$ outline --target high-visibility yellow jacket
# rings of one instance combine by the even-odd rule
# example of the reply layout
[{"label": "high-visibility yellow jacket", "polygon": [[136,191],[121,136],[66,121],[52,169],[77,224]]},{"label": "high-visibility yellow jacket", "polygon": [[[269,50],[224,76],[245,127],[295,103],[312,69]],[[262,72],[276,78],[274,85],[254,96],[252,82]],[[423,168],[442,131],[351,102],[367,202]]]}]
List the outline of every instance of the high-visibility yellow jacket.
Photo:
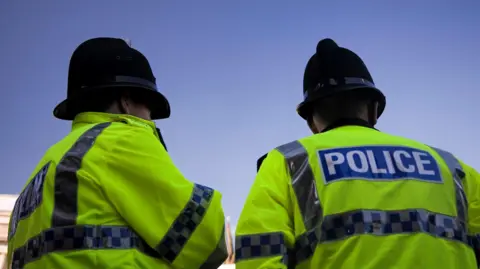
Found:
[{"label": "high-visibility yellow jacket", "polygon": [[459,161],[449,153],[412,140],[387,134],[363,126],[345,126],[311,136],[281,146],[270,152],[259,170],[238,222],[236,230],[236,269],[266,268],[379,269],[391,268],[406,269],[472,269],[477,267],[473,244],[475,236],[480,233],[480,176],[475,170]]},{"label": "high-visibility yellow jacket", "polygon": [[221,205],[221,194],[213,189],[188,181],[175,166],[159,140],[154,123],[131,116],[100,113],[82,113],[75,118],[71,133],[47,151],[19,196],[12,213],[9,227],[8,260],[13,269],[22,268],[66,268],[71,269],[106,268],[217,268],[227,257],[224,235],[224,214]]}]

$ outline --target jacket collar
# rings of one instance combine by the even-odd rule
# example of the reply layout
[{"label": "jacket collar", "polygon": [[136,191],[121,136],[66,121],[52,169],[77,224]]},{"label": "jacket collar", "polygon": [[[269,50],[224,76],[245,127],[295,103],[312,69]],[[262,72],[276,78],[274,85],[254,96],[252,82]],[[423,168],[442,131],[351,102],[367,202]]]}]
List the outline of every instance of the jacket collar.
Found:
[{"label": "jacket collar", "polygon": [[73,130],[85,124],[93,124],[107,122],[122,122],[130,125],[134,125],[146,128],[149,128],[156,134],[157,131],[155,123],[152,121],[145,120],[131,115],[119,114],[104,113],[96,112],[85,112],[77,115],[72,123],[72,130]]},{"label": "jacket collar", "polygon": [[347,126],[360,126],[369,128],[379,131],[373,127],[370,123],[364,120],[356,118],[347,118],[345,119],[340,119],[336,121],[329,125],[324,129],[320,132],[323,133],[340,127]]}]

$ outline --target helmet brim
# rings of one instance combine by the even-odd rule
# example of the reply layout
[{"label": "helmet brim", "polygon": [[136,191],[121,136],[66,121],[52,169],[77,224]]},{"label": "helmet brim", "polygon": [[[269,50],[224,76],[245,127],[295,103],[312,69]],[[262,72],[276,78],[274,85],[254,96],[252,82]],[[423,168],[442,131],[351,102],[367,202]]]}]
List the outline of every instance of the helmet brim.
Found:
[{"label": "helmet brim", "polygon": [[327,94],[323,94],[319,96],[312,96],[299,104],[296,109],[298,114],[306,121],[311,114],[312,104],[316,101],[332,96],[342,92],[346,92],[354,90],[363,90],[370,91],[375,101],[377,101],[379,105],[377,119],[381,116],[386,106],[386,99],[383,93],[378,89],[374,87],[365,87],[365,85],[350,85],[347,87],[340,87],[332,91]]},{"label": "helmet brim", "polygon": [[147,97],[149,101],[149,107],[151,114],[151,119],[156,120],[169,118],[171,113],[170,105],[166,97],[161,93],[148,87],[138,85],[134,85],[127,83],[123,84],[109,85],[97,87],[92,87],[91,89],[83,91],[81,95],[78,95],[64,100],[57,105],[53,110],[53,114],[57,119],[66,120],[70,121],[74,119],[77,114],[73,109],[70,109],[71,104],[86,99],[84,98],[94,94],[98,94],[98,91],[117,88],[119,89],[126,88],[135,88],[135,91],[139,91]]}]

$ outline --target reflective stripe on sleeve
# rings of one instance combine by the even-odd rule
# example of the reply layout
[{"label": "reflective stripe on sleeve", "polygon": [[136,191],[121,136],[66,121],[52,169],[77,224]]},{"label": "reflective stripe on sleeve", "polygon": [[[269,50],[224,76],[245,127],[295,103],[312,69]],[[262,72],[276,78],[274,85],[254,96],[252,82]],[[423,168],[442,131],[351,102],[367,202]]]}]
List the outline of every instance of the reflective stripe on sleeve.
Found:
[{"label": "reflective stripe on sleeve", "polygon": [[84,225],[79,226],[55,227],[44,231],[40,234],[28,240],[26,244],[18,249],[14,250],[12,258],[12,269],[18,269],[22,268],[27,264],[39,259],[43,256],[55,252],[64,251],[104,249],[129,249],[136,248],[148,255],[154,257],[159,258],[158,253],[147,245],[137,234],[128,227],[118,226],[106,226]]},{"label": "reflective stripe on sleeve", "polygon": [[235,258],[237,263],[243,260],[258,258],[263,258],[275,256],[283,256],[282,262],[286,264],[288,263],[287,249],[285,245],[283,233],[280,232],[276,233],[271,233],[248,235],[237,236],[235,242]]},{"label": "reflective stripe on sleeve", "polygon": [[469,235],[468,228],[468,204],[467,197],[463,185],[463,181],[466,175],[458,159],[451,153],[435,147],[430,147],[434,150],[440,155],[447,165],[453,177],[455,186],[456,200],[457,213],[459,225],[461,225],[464,231],[467,235],[469,239],[470,245],[473,249],[475,253],[477,263],[480,267],[480,235]]},{"label": "reflective stripe on sleeve", "polygon": [[319,199],[314,175],[309,162],[308,152],[299,141],[294,141],[287,144],[277,147],[277,150],[285,157],[290,173],[292,185],[294,190],[306,230],[308,231],[319,225],[322,219],[322,208]]},{"label": "reflective stripe on sleeve", "polygon": [[323,216],[323,212],[317,192],[315,176],[309,162],[308,152],[299,141],[294,141],[276,148],[285,158],[290,174],[292,185],[303,220],[306,230],[306,232],[299,236],[296,240],[294,253],[290,258],[289,264],[297,264],[302,261],[308,259],[314,252],[319,241],[316,237],[316,231],[318,231],[322,221]]},{"label": "reflective stripe on sleeve", "polygon": [[81,168],[82,160],[85,155],[93,146],[97,138],[104,129],[110,126],[111,122],[105,122],[96,125],[82,134],[74,144],[61,159],[56,168],[54,188],[54,208],[52,216],[52,227],[57,227],[75,225],[78,213],[78,184],[77,171]]},{"label": "reflective stripe on sleeve", "polygon": [[463,185],[463,181],[465,174],[462,167],[460,163],[451,153],[435,147],[430,147],[433,149],[440,155],[447,165],[453,177],[455,186],[456,200],[457,213],[458,219],[464,230],[468,233],[466,224],[468,216],[467,215],[467,201],[466,196]]},{"label": "reflective stripe on sleeve", "polygon": [[202,220],[210,204],[214,191],[210,188],[199,184],[195,184],[193,190],[190,200],[187,204],[183,211],[176,219],[173,224],[156,248],[157,252],[168,262],[172,263],[174,261],[190,238],[193,233]]}]

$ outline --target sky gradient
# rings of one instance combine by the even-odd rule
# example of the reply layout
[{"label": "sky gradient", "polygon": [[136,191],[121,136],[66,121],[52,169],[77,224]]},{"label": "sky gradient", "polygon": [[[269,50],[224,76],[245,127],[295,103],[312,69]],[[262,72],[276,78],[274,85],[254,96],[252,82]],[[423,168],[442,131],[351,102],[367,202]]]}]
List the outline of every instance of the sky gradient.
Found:
[{"label": "sky gradient", "polygon": [[322,1],[137,1],[28,1],[0,0],[0,77],[1,81],[0,116],[2,127],[0,162],[2,173],[0,193],[18,193],[47,148],[69,133],[70,122],[56,120],[52,115],[53,107],[66,96],[68,63],[72,52],[83,40],[100,36],[123,37],[131,39],[134,47],[146,55],[154,70],[158,86],[171,102],[172,114],[170,119],[157,122],[163,133],[173,160],[188,179],[216,188],[222,192],[225,211],[236,223],[255,175],[257,158],[278,145],[309,135],[309,129],[294,110],[302,98],[303,71],[319,40],[328,37],[359,54],[368,66],[377,86],[387,95],[387,107],[377,126],[382,131],[411,138],[451,151],[467,163],[478,169],[480,164],[476,151],[480,149],[478,117],[480,110],[478,89],[480,69],[480,1],[371,1],[344,1],[340,4],[326,4]]}]

